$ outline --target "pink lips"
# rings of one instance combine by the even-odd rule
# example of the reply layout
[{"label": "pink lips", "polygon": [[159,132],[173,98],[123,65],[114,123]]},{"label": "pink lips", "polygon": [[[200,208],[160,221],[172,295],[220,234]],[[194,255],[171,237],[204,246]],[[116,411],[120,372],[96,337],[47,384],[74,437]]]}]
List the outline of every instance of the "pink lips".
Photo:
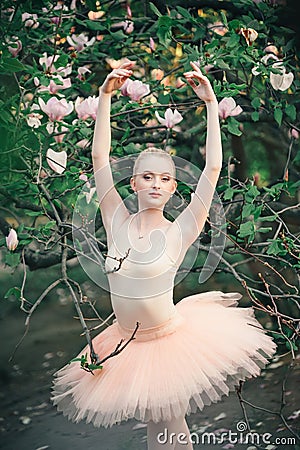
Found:
[{"label": "pink lips", "polygon": [[163,194],[161,194],[157,192],[153,192],[149,194],[151,196],[155,198],[157,198],[161,196]]}]

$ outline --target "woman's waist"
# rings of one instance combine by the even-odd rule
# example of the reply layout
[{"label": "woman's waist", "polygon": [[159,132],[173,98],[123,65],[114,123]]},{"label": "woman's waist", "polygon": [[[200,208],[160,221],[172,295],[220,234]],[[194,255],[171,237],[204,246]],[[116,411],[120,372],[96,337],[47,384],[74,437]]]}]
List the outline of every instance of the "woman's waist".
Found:
[{"label": "woman's waist", "polygon": [[113,295],[111,296],[112,306],[118,322],[124,329],[133,330],[138,321],[140,330],[159,326],[167,321],[175,314],[176,310],[175,306],[173,302],[172,293],[164,293],[166,294],[155,297],[147,298],[131,299],[127,297],[122,297]]},{"label": "woman's waist", "polygon": [[[155,325],[155,326],[146,327],[146,328],[141,327],[141,323],[139,321],[139,326],[134,336],[136,342],[153,340],[162,337],[169,335],[173,333],[180,327],[184,320],[182,316],[178,312],[175,307],[171,315],[165,321]],[[126,327],[117,320],[116,319],[116,324],[122,337],[127,340],[131,338],[134,332],[134,328],[131,327],[129,328]]]}]

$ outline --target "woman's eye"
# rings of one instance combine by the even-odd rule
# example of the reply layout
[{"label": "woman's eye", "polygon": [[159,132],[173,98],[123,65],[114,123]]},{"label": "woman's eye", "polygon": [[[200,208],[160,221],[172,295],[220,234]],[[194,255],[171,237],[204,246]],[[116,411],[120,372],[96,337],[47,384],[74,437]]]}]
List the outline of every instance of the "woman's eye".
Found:
[{"label": "woman's eye", "polygon": [[149,175],[144,175],[144,177],[142,177],[146,180],[151,180],[151,176]]}]

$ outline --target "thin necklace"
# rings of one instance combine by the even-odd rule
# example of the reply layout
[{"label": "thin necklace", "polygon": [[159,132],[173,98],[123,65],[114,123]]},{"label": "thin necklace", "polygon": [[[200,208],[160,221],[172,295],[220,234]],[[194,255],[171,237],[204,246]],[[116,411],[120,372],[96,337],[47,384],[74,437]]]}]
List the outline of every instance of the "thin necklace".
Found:
[{"label": "thin necklace", "polygon": [[[141,234],[141,227],[140,216],[138,215],[139,213],[136,214],[138,221],[137,220],[138,235],[138,239],[143,239],[145,236],[145,234]],[[164,215],[161,220],[154,226],[157,227],[165,220],[165,219]]]}]

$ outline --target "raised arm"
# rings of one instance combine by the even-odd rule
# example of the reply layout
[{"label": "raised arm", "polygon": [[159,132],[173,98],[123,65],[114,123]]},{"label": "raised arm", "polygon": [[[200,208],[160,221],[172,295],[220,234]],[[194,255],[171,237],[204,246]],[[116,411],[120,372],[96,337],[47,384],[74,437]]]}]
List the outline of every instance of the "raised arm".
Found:
[{"label": "raised arm", "polygon": [[99,90],[99,103],[94,132],[92,148],[92,155],[94,172],[98,198],[99,198],[100,208],[103,223],[109,240],[110,236],[112,221],[117,230],[120,224],[128,217],[129,213],[116,189],[115,188],[110,165],[109,157],[111,145],[111,132],[110,119],[111,97],[114,91],[120,88],[123,84],[132,74],[131,69],[135,62],[128,61],[118,68],[112,71],[107,77]]},{"label": "raised arm", "polygon": [[177,217],[176,222],[180,231],[183,244],[183,253],[194,242],[201,232],[207,218],[213,197],[214,191],[220,174],[222,163],[222,150],[218,111],[218,103],[208,78],[203,75],[196,64],[191,63],[192,71],[185,73],[185,78],[199,98],[205,102],[207,111],[207,127],[206,150],[206,164],[197,185],[195,192],[190,203],[182,213]]}]

